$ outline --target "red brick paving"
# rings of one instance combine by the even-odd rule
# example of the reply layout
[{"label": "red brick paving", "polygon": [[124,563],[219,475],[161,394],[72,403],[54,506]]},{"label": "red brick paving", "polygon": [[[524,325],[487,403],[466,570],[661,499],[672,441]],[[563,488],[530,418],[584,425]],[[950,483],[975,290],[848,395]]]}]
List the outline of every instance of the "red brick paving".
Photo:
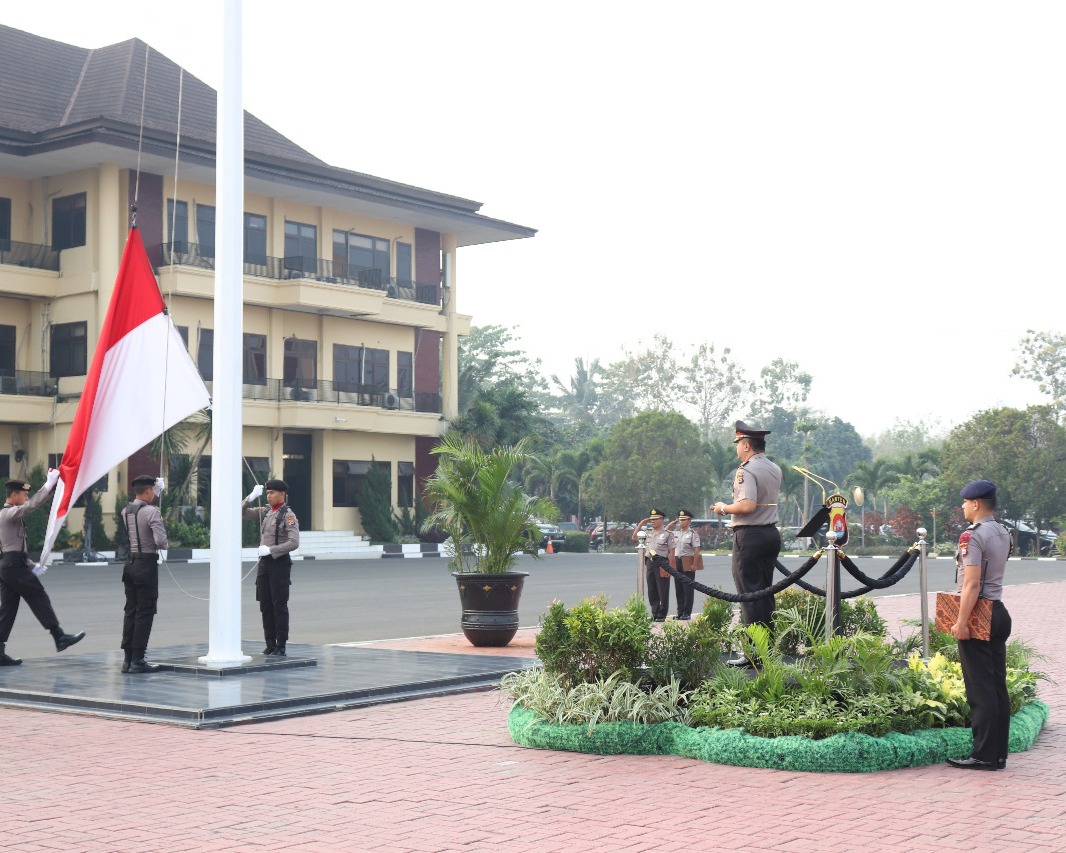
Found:
[{"label": "red brick paving", "polygon": [[[199,730],[26,711],[0,710],[6,745],[0,760],[0,850],[35,851],[314,851],[538,851],[854,851],[1061,851],[1066,849],[1066,789],[1062,715],[1066,649],[1060,618],[1066,601],[1066,582],[1008,588],[1005,596],[1016,630],[1048,657],[1042,665],[1060,684],[1041,683],[1041,698],[1053,707],[1050,721],[1031,751],[1011,756],[1007,772],[970,773],[937,766],[870,774],[808,774],[729,767],[674,757],[591,756],[520,748],[509,741],[506,728],[507,702],[497,693],[464,694],[216,730]],[[917,596],[879,599],[879,609],[890,621],[919,615]],[[497,650],[476,650],[453,638],[430,638],[402,647],[495,654]],[[516,650],[530,654],[532,632],[523,632]]]}]

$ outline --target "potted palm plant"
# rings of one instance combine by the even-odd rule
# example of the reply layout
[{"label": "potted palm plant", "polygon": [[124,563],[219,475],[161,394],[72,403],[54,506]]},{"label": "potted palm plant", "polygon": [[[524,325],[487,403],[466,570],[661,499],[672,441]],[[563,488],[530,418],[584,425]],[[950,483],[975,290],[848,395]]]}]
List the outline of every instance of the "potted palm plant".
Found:
[{"label": "potted palm plant", "polygon": [[446,436],[432,452],[440,457],[437,470],[425,483],[425,496],[435,510],[426,520],[422,529],[439,528],[446,533],[451,566],[458,585],[462,607],[461,626],[466,637],[474,646],[506,646],[518,630],[518,604],[527,572],[513,570],[520,553],[537,557],[540,532],[535,523],[539,520],[554,520],[558,513],[550,499],[527,496],[512,477],[516,467],[532,459],[527,441],[486,451],[475,442],[454,433]]}]

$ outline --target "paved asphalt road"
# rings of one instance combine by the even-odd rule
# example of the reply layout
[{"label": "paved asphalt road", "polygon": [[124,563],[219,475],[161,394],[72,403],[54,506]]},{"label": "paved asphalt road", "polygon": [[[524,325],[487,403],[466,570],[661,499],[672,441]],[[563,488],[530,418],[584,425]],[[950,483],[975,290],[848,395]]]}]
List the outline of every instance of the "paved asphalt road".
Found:
[{"label": "paved asphalt road", "polygon": [[[460,609],[455,582],[441,559],[300,561],[294,564],[291,610],[293,642],[336,643],[453,633],[459,630]],[[636,554],[561,554],[538,560],[521,557],[519,569],[530,572],[521,601],[521,625],[534,626],[553,598],[572,606],[586,596],[603,594],[620,606],[636,589]],[[43,578],[64,629],[89,633],[77,650],[102,651],[119,647],[123,600],[120,565],[86,566],[54,565]],[[208,641],[208,564],[178,564],[161,569],[159,610],[152,635],[153,647]],[[30,658],[55,654],[51,640],[23,602],[8,647],[9,654]],[[1011,585],[1063,579],[1066,562],[1011,561],[1007,579]],[[242,584],[242,637],[253,640],[260,636],[260,620],[251,575]],[[697,577],[703,584],[734,592],[728,554],[706,558],[707,568]],[[952,589],[954,570],[951,560],[930,560],[929,591]],[[918,592],[917,565],[902,582],[878,595]],[[861,558],[855,562],[867,575],[880,576],[892,561]],[[824,561],[807,576],[814,584],[825,584]],[[790,556],[783,561],[792,570],[800,565],[801,560]],[[845,572],[841,588],[855,589],[855,583]],[[696,593],[695,610],[701,608],[704,594]],[[249,572],[253,564],[245,563],[241,573]]]}]

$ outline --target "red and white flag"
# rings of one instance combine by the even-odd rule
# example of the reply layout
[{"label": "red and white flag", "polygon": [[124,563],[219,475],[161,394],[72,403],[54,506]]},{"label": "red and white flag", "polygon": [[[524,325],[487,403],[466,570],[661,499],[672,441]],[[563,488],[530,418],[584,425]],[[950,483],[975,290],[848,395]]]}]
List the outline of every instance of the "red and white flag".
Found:
[{"label": "red and white flag", "polygon": [[177,423],[210,404],[209,393],[167,310],[137,228],[130,229],[110,303],[60,466],[40,564],[47,567],[55,540],[69,509],[82,493],[125,459]]}]

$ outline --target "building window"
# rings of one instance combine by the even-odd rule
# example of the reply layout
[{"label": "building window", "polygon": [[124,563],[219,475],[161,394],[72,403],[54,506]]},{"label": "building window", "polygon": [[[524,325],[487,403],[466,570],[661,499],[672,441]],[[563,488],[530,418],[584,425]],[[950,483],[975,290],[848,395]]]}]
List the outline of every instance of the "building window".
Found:
[{"label": "building window", "polygon": [[11,199],[7,198],[0,198],[0,251],[10,251],[9,243],[11,238]]},{"label": "building window", "polygon": [[350,460],[333,460],[333,507],[359,507],[359,498],[365,485],[371,464],[375,464],[386,472],[391,483],[391,462],[354,461]]},{"label": "building window", "polygon": [[243,380],[245,384],[265,385],[267,377],[266,340],[266,335],[243,333]]},{"label": "building window", "polygon": [[286,387],[315,388],[317,381],[317,341],[297,339],[296,337],[285,338],[284,345],[284,355],[283,378]]},{"label": "building window", "polygon": [[75,376],[85,375],[87,362],[87,322],[75,322],[71,323],[56,324],[51,327],[50,342],[50,375],[54,377]]},{"label": "building window", "polygon": [[301,223],[285,221],[285,230],[284,264],[285,269],[309,274],[317,274],[317,226]]},{"label": "building window", "polygon": [[189,342],[189,327],[185,326],[177,325],[176,328],[185,346],[186,350],[188,350]]},{"label": "building window", "polygon": [[244,262],[250,264],[266,265],[267,260],[267,217],[261,215],[244,213]]},{"label": "building window", "polygon": [[364,393],[385,392],[389,391],[389,354],[388,350],[334,344],[334,381],[338,391],[356,391]]},{"label": "building window", "polygon": [[188,229],[188,202],[180,200],[168,199],[167,206],[167,226],[173,251],[183,253],[188,252],[188,242],[189,238]]},{"label": "building window", "polygon": [[398,283],[402,285],[411,285],[413,281],[412,248],[411,244],[400,242],[396,242],[396,278]]},{"label": "building window", "polygon": [[197,353],[197,364],[200,374],[204,381],[209,381],[213,380],[213,329],[199,329]]},{"label": "building window", "polygon": [[15,376],[16,341],[16,327],[12,325],[0,325],[0,376]]},{"label": "building window", "polygon": [[11,458],[9,454],[0,454],[0,478],[7,479],[11,478],[10,461]]},{"label": "building window", "polygon": [[73,195],[57,198],[52,201],[52,219],[53,249],[60,250],[75,247],[84,246],[86,242],[86,193],[79,193]]},{"label": "building window", "polygon": [[390,270],[389,241],[364,235],[338,230],[333,231],[333,261],[335,274],[341,276],[358,280],[361,285],[369,287],[383,287],[389,278]]},{"label": "building window", "polygon": [[400,398],[413,398],[413,353],[407,352],[397,352],[397,393]]},{"label": "building window", "polygon": [[196,229],[200,257],[213,258],[215,254],[215,206],[196,204]]},{"label": "building window", "polygon": [[398,462],[397,490],[397,503],[400,508],[412,508],[414,504],[414,489],[415,467],[413,462]]},{"label": "building window", "polygon": [[212,457],[206,454],[201,456],[197,467],[196,484],[196,505],[205,507],[210,506]]}]

